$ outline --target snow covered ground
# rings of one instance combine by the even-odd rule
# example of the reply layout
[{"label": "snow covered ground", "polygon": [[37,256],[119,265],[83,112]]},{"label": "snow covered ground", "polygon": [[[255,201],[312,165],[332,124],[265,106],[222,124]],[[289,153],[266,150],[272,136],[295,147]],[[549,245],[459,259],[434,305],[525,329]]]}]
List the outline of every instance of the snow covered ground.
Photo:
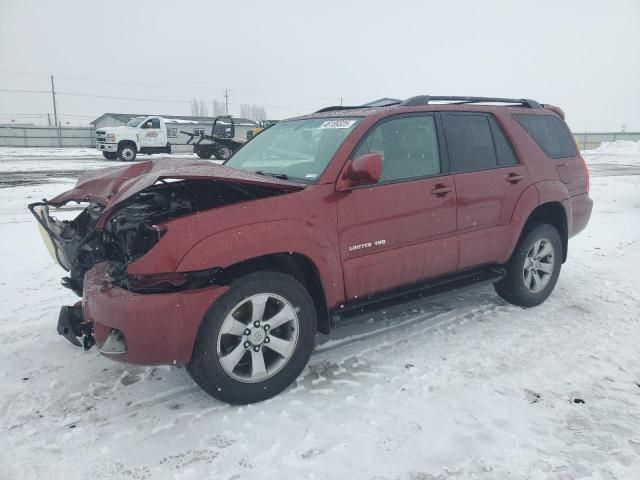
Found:
[{"label": "snow covered ground", "polygon": [[505,304],[488,288],[424,299],[353,319],[327,337],[319,336],[317,352],[296,385],[274,399],[249,407],[233,407],[214,401],[195,387],[183,368],[144,368],[118,364],[70,345],[54,332],[59,306],[77,301],[73,294],[58,285],[62,271],[49,259],[25,204],[69,188],[74,172],[114,164],[97,159],[49,159],[56,167],[44,173],[40,160],[0,157],[2,177],[22,180],[0,183],[0,249],[4,262],[0,285],[2,304],[0,318],[0,479],[134,478],[139,479],[374,479],[379,480],[510,479],[640,479],[640,278],[635,275],[640,263],[640,153],[625,153],[624,163],[605,159],[612,153],[590,152],[585,155],[592,168],[591,194],[596,206],[588,229],[570,242],[569,256],[553,296],[539,308],[525,310]]}]

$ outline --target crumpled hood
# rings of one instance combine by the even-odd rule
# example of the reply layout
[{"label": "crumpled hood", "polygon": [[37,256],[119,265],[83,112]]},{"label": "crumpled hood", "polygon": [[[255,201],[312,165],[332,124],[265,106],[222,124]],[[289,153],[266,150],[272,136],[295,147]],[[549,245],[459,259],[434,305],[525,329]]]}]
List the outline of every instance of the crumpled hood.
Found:
[{"label": "crumpled hood", "polygon": [[102,169],[89,172],[80,177],[74,188],[51,199],[47,202],[57,207],[71,201],[84,202],[96,202],[106,207],[105,213],[119,203],[129,198],[133,195],[151,186],[161,179],[187,179],[221,181],[231,183],[257,185],[288,190],[294,190],[304,188],[306,184],[283,180],[227,167],[206,161],[187,160],[159,159],[135,163],[120,167]]}]

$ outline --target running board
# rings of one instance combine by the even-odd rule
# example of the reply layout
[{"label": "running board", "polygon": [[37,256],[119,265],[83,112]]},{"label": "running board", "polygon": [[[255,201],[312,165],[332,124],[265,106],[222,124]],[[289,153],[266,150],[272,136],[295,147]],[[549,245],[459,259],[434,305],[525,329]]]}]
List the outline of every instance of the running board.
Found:
[{"label": "running board", "polygon": [[362,299],[346,302],[343,307],[330,311],[332,320],[338,320],[342,318],[366,313],[401,303],[442,293],[496,283],[504,278],[507,273],[503,267],[492,267],[467,271],[441,277],[421,283],[399,288],[391,291],[370,296]]}]

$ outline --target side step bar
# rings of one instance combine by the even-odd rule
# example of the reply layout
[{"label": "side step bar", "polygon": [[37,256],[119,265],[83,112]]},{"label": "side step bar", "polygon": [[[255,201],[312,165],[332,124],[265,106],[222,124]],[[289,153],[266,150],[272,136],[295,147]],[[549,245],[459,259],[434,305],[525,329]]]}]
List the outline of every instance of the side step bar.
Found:
[{"label": "side step bar", "polygon": [[333,319],[339,319],[369,312],[401,303],[454,290],[459,290],[498,282],[505,277],[506,272],[503,267],[494,267],[472,270],[434,279],[429,281],[404,287],[391,291],[345,303],[344,307],[330,312]]}]

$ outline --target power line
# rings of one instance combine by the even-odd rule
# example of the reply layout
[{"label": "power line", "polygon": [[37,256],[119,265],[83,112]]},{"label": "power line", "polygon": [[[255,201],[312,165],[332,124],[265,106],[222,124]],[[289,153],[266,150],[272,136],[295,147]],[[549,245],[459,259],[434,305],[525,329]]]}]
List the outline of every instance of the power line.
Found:
[{"label": "power line", "polygon": [[[127,97],[78,93],[74,92],[67,92],[57,91],[55,95],[71,96],[91,98],[109,99],[114,100],[140,101],[162,103],[191,104],[190,100],[161,99],[155,98]],[[266,108],[274,109],[297,110],[310,110],[315,108],[318,106],[292,106],[270,105],[262,105]],[[0,92],[9,93],[28,93],[51,94],[51,91],[45,90],[13,89],[0,89]],[[228,102],[228,105],[240,106],[240,103],[236,103]]]},{"label": "power line", "polygon": [[[114,80],[101,78],[70,75],[55,75],[59,78],[64,78],[88,81],[94,83],[116,84],[138,86],[142,87],[161,88],[179,90],[184,90],[205,89],[208,91],[214,90],[225,91],[225,89],[214,87],[210,85],[188,85],[178,86],[174,85],[154,84],[122,80]],[[241,89],[236,91],[247,94],[254,95],[287,98],[314,99],[330,102],[333,97],[329,96],[278,94]],[[16,72],[0,72],[0,75],[35,77],[48,77],[50,74],[38,73]]]}]

